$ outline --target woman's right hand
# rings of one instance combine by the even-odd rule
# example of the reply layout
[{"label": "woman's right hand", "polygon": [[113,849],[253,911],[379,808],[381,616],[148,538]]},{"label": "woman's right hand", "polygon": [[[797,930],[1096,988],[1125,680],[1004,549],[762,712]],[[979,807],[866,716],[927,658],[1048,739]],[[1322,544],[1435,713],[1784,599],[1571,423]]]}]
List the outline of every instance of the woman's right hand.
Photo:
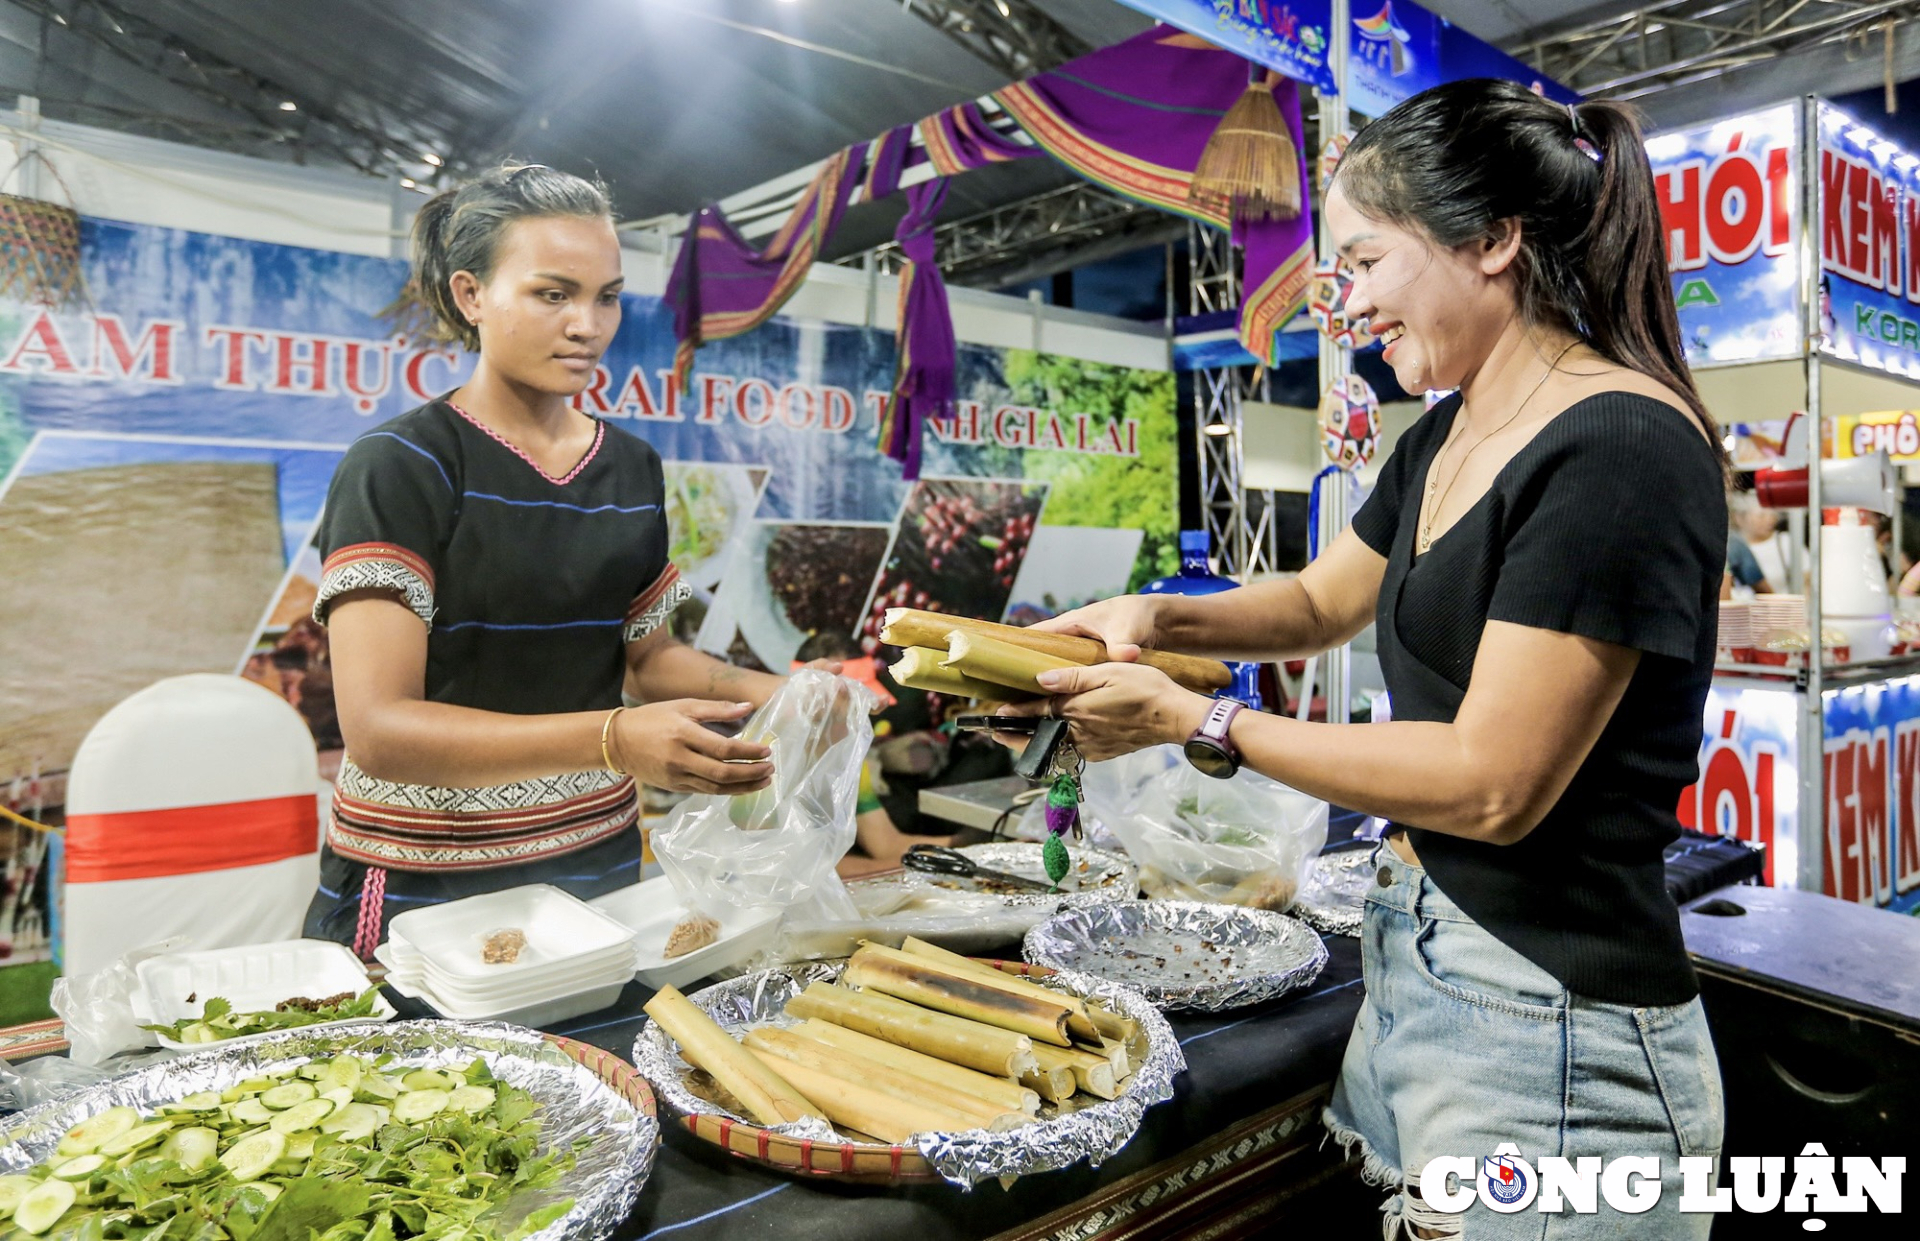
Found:
[{"label": "woman's right hand", "polygon": [[636,780],[653,787],[676,792],[738,795],[757,791],[770,785],[773,772],[768,746],[723,736],[704,726],[708,722],[743,720],[754,709],[750,703],[726,703],[692,699],[680,699],[648,704],[623,711],[615,720],[611,747],[616,761]]},{"label": "woman's right hand", "polygon": [[1032,626],[1037,630],[1094,638],[1104,643],[1110,660],[1114,662],[1137,662],[1142,648],[1152,648],[1158,645],[1157,600],[1150,596],[1122,595],[1072,610]]}]

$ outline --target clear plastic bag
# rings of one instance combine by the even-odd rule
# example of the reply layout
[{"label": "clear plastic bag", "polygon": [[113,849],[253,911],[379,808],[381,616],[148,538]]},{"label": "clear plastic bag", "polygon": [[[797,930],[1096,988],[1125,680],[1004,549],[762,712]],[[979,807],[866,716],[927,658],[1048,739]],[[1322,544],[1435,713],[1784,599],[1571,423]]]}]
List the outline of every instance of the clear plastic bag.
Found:
[{"label": "clear plastic bag", "polygon": [[1152,758],[1139,756],[1127,775],[1138,775],[1158,765],[1159,773],[1139,781],[1124,810],[1108,824],[1140,868],[1141,889],[1151,898],[1196,900],[1281,910],[1292,904],[1302,884],[1306,863],[1326,845],[1329,805],[1244,768],[1228,781],[1205,776],[1181,759],[1177,747],[1164,747]]},{"label": "clear plastic bag", "polygon": [[[1177,766],[1187,766],[1178,747],[1164,746],[1150,748],[1107,761],[1087,764],[1081,773],[1082,800],[1080,813],[1085,842],[1092,847],[1117,852],[1126,847],[1111,825],[1125,812],[1127,806],[1146,784]],[[1047,838],[1044,792],[1025,807],[1007,834],[1014,839],[1037,842]]]},{"label": "clear plastic bag", "polygon": [[965,955],[1011,949],[1016,957],[1018,943],[1028,930],[1052,915],[1054,909],[1041,905],[1012,908],[996,897],[922,885],[859,886],[852,897],[857,909],[856,918],[806,919],[790,916],[782,926],[780,938],[761,959],[749,963],[741,972],[797,961],[834,959],[851,955],[864,941],[898,948],[909,935]]},{"label": "clear plastic bag", "polygon": [[872,695],[855,682],[820,670],[795,672],[743,729],[740,737],[770,746],[775,777],[768,790],[740,796],[698,795],[685,799],[652,834],[652,849],[683,903],[707,912],[727,908],[777,908],[819,920],[856,918],[859,914],[833,867],[854,844],[857,787],[872,737]]},{"label": "clear plastic bag", "polygon": [[71,1047],[69,1060],[81,1065],[98,1065],[117,1053],[147,1048],[152,1043],[132,1008],[132,998],[138,984],[135,967],[142,961],[188,946],[184,937],[176,937],[132,950],[108,967],[93,973],[56,979],[52,989],[51,1006],[65,1024],[65,1035]]}]

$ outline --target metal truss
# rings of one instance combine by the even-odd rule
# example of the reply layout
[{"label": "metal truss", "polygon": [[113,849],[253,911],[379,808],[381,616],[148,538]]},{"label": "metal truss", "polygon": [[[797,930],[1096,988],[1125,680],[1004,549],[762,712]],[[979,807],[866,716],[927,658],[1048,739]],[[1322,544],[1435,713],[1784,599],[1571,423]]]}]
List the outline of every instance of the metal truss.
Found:
[{"label": "metal truss", "polygon": [[1824,45],[1851,40],[1865,44],[1876,38],[1891,39],[1894,25],[1920,17],[1920,3],[1859,0],[1663,0],[1621,15],[1508,46],[1508,50],[1566,85],[1590,97],[1629,99],[1692,83]]},{"label": "metal truss", "polygon": [[[935,230],[935,258],[949,282],[975,288],[994,289],[1020,283],[1126,251],[1177,238],[1184,232],[1180,220],[1089,183],[1077,182],[1059,189],[941,225]],[[845,265],[861,266],[870,254],[883,272],[897,271],[905,261],[896,242],[837,260]]]},{"label": "metal truss", "polygon": [[[1255,493],[1256,505],[1243,487],[1242,401],[1266,395],[1266,375],[1254,367],[1221,367],[1192,371],[1200,509],[1219,573],[1244,580],[1249,574],[1277,567],[1277,536],[1271,492]],[[1241,274],[1235,249],[1224,232],[1189,221],[1188,236],[1190,267],[1188,313],[1199,315],[1238,309],[1242,293]]]},{"label": "metal truss", "polygon": [[461,172],[468,166],[452,149],[450,136],[416,119],[390,113],[362,97],[353,109],[358,115],[321,104],[304,92],[232,63],[109,0],[8,0],[12,5],[42,19],[41,55],[45,61],[50,40],[60,31],[87,42],[158,79],[244,120],[220,120],[142,113],[44,93],[43,99],[79,113],[111,118],[115,129],[185,137],[201,145],[252,156],[277,149],[301,164],[316,156],[376,176],[400,175],[431,182],[444,171]]},{"label": "metal truss", "polygon": [[1045,12],[1035,0],[902,0],[903,7],[938,29],[980,59],[996,67],[1011,80],[1018,80],[1059,65],[1093,48]]}]

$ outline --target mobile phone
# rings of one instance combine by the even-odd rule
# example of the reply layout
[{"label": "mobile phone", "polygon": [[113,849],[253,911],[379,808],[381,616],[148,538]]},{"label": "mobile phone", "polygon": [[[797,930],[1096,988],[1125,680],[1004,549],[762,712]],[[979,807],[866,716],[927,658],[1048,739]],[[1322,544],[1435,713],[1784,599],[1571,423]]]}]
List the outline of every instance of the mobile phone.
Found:
[{"label": "mobile phone", "polygon": [[1041,721],[1040,717],[969,714],[959,716],[954,723],[958,730],[972,731],[985,731],[1032,735]]}]

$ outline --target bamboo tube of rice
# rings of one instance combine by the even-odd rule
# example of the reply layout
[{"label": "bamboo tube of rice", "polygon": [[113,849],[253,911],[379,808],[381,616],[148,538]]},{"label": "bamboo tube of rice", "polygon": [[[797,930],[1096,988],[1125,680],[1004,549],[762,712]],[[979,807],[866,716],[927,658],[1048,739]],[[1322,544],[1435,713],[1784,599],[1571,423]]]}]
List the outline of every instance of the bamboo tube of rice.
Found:
[{"label": "bamboo tube of rice", "polygon": [[956,697],[1005,702],[1020,695],[1006,687],[969,677],[957,670],[941,665],[948,652],[924,647],[911,647],[904,652],[900,660],[889,666],[889,674],[896,683],[905,687]]},{"label": "bamboo tube of rice", "polygon": [[815,1017],[791,1029],[790,1033],[859,1056],[865,1061],[892,1068],[980,1099],[987,1106],[1002,1111],[1036,1112],[1041,1101],[1037,1093],[1003,1077],[993,1076],[906,1048]]},{"label": "bamboo tube of rice", "polygon": [[707,1073],[742,1104],[754,1119],[764,1125],[786,1124],[806,1116],[822,1116],[826,1114],[781,1074],[760,1062],[711,1018],[671,985],[662,987],[643,1009],[680,1045],[682,1057]]},{"label": "bamboo tube of rice", "polygon": [[787,1002],[786,1011],[797,1018],[817,1018],[993,1076],[1015,1077],[1036,1067],[1030,1036],[937,1012],[883,994],[857,991],[817,981]]},{"label": "bamboo tube of rice", "polygon": [[1065,1069],[1070,1074],[1078,1088],[1103,1099],[1114,1099],[1118,1092],[1118,1085],[1111,1062],[1105,1057],[1072,1049],[1067,1050],[1036,1043],[1033,1051],[1043,1070],[1051,1072]]},{"label": "bamboo tube of rice", "polygon": [[1036,1092],[1044,1100],[1057,1104],[1065,1102],[1076,1092],[1077,1084],[1070,1067],[1056,1066],[1052,1068],[1039,1068],[1022,1074],[1019,1079],[1021,1085]]},{"label": "bamboo tube of rice", "polygon": [[934,1105],[903,1100],[758,1049],[746,1051],[768,1071],[791,1077],[817,1101],[829,1122],[855,1129],[890,1143],[901,1143],[914,1133],[934,1131],[957,1132],[982,1127],[974,1117]]},{"label": "bamboo tube of rice", "polygon": [[[943,964],[957,971],[965,971],[985,982],[998,983],[1019,993],[1053,998],[1062,1003],[1072,998],[1024,978],[997,969],[985,962],[948,951],[914,937],[906,937],[901,950],[907,954]],[[1084,999],[1079,1002],[1089,1017],[1099,1040],[1120,1042],[1133,1060],[1144,1059],[1147,1047],[1137,1021],[1114,1013],[1096,999]],[[1082,1028],[1074,1030],[1084,1041],[1091,1042]]]},{"label": "bamboo tube of rice", "polygon": [[1112,1065],[1117,1081],[1130,1077],[1133,1071],[1132,1059],[1124,1043],[1117,1040],[1106,1039],[1101,1041],[1098,1049],[1090,1047],[1085,1048],[1098,1054],[1104,1054]]},{"label": "bamboo tube of rice", "polygon": [[978,981],[982,984],[1017,995],[1027,996],[1064,1005],[1069,1008],[1068,1029],[1071,1036],[1089,1042],[1099,1041],[1101,1035],[1087,1004],[1078,997],[1044,987],[909,935],[898,951],[862,941],[865,945],[883,953],[911,960],[916,959]]},{"label": "bamboo tube of rice", "polygon": [[883,955],[868,944],[855,952],[841,976],[841,983],[879,992],[940,1012],[1024,1034],[1035,1040],[1069,1047],[1068,1007],[1057,999],[1046,1000],[1009,993],[972,978],[899,953]]},{"label": "bamboo tube of rice", "polygon": [[[941,648],[947,646],[947,634],[956,629],[982,634],[1086,666],[1109,661],[1105,645],[1099,640],[905,608],[889,608],[880,640],[892,646]],[[1209,695],[1232,684],[1228,667],[1219,660],[1143,648],[1138,662],[1160,669],[1179,685]]]},{"label": "bamboo tube of rice", "polygon": [[947,646],[948,654],[940,666],[958,671],[971,678],[989,682],[1031,695],[1045,695],[1036,678],[1042,672],[1083,667],[1072,660],[1046,654],[981,634],[957,629],[950,632]]},{"label": "bamboo tube of rice", "polygon": [[911,1103],[926,1103],[975,1118],[975,1126],[1002,1132],[1031,1120],[1023,1109],[1005,1109],[975,1096],[806,1038],[786,1029],[763,1028],[749,1031],[743,1040],[748,1048],[768,1053]]}]

